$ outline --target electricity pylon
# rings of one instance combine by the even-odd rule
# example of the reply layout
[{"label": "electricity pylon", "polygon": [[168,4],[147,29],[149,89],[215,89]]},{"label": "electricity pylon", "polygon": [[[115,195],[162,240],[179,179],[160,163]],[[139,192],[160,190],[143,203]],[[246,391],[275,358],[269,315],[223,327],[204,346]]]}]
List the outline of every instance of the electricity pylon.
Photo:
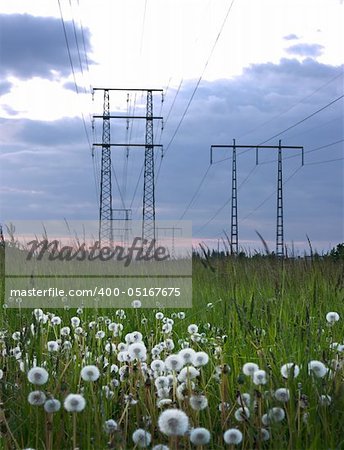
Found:
[{"label": "electricity pylon", "polygon": [[[103,115],[94,115],[93,118],[102,118],[104,123],[109,124],[109,142],[104,142],[104,132],[103,134],[103,143],[95,143],[92,145],[110,149],[109,152],[110,170],[111,168],[111,160],[110,147],[145,147],[144,172],[143,206],[142,225],[142,239],[146,239],[149,242],[155,239],[155,195],[154,172],[154,147],[164,147],[159,144],[154,144],[153,123],[154,120],[162,120],[163,117],[153,115],[153,92],[163,92],[163,89],[141,89],[105,88],[94,88],[93,91],[100,90],[104,90],[104,95],[110,91],[136,91],[147,92],[146,116],[114,115],[110,114],[110,106],[105,112],[105,106]],[[145,144],[134,144],[110,143],[110,119],[142,119],[146,120],[146,125]],[[107,197],[107,207],[111,209],[111,221],[112,219],[112,198]],[[103,186],[101,183],[101,200],[102,198],[102,190]],[[110,171],[110,184],[111,182],[111,169]]]},{"label": "electricity pylon", "polygon": [[280,258],[284,258],[284,226],[283,203],[283,182],[282,159],[282,150],[289,149],[296,149],[301,150],[302,166],[304,165],[304,150],[303,146],[282,146],[280,139],[278,146],[270,145],[236,145],[235,140],[233,140],[233,145],[212,145],[210,151],[210,162],[212,165],[213,159],[213,148],[233,148],[232,167],[232,197],[231,220],[231,242],[235,243],[234,252],[232,246],[232,253],[238,252],[238,233],[237,210],[237,192],[236,153],[236,148],[247,149],[253,148],[256,149],[256,163],[258,166],[258,149],[278,149],[277,186],[277,209],[276,232],[276,255]]}]

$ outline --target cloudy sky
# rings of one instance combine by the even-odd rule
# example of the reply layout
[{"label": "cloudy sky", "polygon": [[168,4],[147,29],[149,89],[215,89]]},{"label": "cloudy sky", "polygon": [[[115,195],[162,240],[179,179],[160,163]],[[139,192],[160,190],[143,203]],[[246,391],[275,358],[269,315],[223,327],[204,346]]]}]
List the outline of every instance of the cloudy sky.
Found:
[{"label": "cloudy sky", "polygon": [[[192,219],[194,239],[212,244],[229,232],[230,218],[231,150],[216,149],[211,167],[209,153],[211,144],[231,144],[234,137],[239,145],[276,144],[305,146],[305,165],[301,168],[301,154],[295,150],[285,150],[283,157],[285,232],[286,243],[301,250],[307,247],[306,234],[319,251],[326,251],[344,239],[343,234],[343,2],[339,0],[123,0],[54,0],[44,1],[0,0],[0,55],[1,223],[22,219],[98,219],[100,149],[95,149],[92,157],[91,143],[101,140],[101,123],[96,119],[92,130],[91,117],[102,112],[102,95],[97,91],[92,101],[91,87],[164,88],[164,103],[159,94],[155,95],[154,113],[164,116],[164,128],[156,121],[155,142],[164,144],[164,159],[156,149],[156,197],[157,219]],[[254,150],[238,152],[238,203],[240,244],[248,250],[262,247],[254,230],[259,231],[274,250],[276,207],[277,152],[270,150],[261,150],[257,167]],[[132,218],[139,219],[142,212],[142,169],[144,154],[141,148],[112,150],[114,208],[132,208]],[[144,142],[144,122],[119,120],[111,123],[112,142]],[[115,113],[144,114],[146,98],[143,94],[122,92],[111,96],[111,110]]]}]

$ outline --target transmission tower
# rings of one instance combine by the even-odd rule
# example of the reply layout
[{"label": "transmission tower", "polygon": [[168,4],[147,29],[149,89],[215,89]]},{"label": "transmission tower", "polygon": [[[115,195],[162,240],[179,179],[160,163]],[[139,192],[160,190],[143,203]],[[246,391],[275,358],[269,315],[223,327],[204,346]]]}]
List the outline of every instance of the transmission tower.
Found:
[{"label": "transmission tower", "polygon": [[[303,146],[282,146],[280,139],[278,146],[268,145],[236,145],[234,138],[233,145],[212,145],[210,149],[210,165],[213,161],[213,148],[233,148],[232,167],[232,195],[231,218],[231,240],[232,254],[236,249],[236,254],[238,251],[238,234],[237,211],[237,183],[236,160],[236,148],[247,149],[253,148],[256,149],[256,163],[258,166],[258,149],[278,149],[277,192],[277,211],[276,234],[276,255],[280,258],[284,258],[284,227],[283,204],[282,151],[286,149],[294,149],[301,150],[302,165],[304,165],[304,150]],[[232,246],[234,242],[237,246]]]},{"label": "transmission tower", "polygon": [[161,230],[166,231],[170,231],[172,232],[171,241],[171,255],[170,255],[172,259],[175,259],[175,232],[178,231],[179,231],[181,235],[182,233],[183,228],[171,226],[172,227],[157,227],[156,229],[157,241],[159,245],[159,240],[158,235]]},{"label": "transmission tower", "polygon": [[[162,122],[163,117],[153,115],[153,92],[163,92],[163,89],[144,89],[102,88],[95,88],[92,90],[104,90],[104,110],[103,115],[93,115],[94,119],[99,118],[103,119],[103,143],[94,143],[93,146],[102,146],[102,164],[104,149],[108,149],[108,158],[110,162],[110,170],[111,168],[111,160],[110,147],[145,147],[144,170],[143,209],[142,224],[142,239],[146,239],[149,242],[155,239],[155,196],[154,173],[154,148],[158,147],[162,148],[163,146],[159,144],[154,144],[153,123],[154,120],[161,120]],[[109,109],[105,109],[105,95],[111,91],[126,91],[147,92],[146,116],[114,115],[110,114],[109,101],[107,104]],[[135,144],[110,143],[110,119],[142,119],[146,120],[146,126],[145,143]],[[108,124],[108,133],[104,133],[105,124]],[[111,170],[109,171],[110,181],[110,190],[111,188]],[[102,196],[103,186],[101,182],[101,200]],[[112,205],[112,198],[106,203]],[[104,143],[104,136],[109,138]],[[111,221],[112,219],[112,206],[111,207]],[[113,238],[111,231],[111,239]]]},{"label": "transmission tower", "polygon": [[110,105],[109,90],[104,89],[103,118],[102,144],[101,165],[100,194],[99,217],[99,244],[106,243],[112,246],[113,241],[112,218],[112,195],[111,172],[111,160],[110,137],[110,120],[109,116],[110,112]]}]

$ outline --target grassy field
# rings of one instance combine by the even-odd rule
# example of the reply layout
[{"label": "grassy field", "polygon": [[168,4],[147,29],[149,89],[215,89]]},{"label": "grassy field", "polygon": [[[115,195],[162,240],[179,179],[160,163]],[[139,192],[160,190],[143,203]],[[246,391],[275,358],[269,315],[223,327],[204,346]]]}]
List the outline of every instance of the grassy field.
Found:
[{"label": "grassy field", "polygon": [[[193,266],[193,308],[179,311],[132,308],[124,311],[106,310],[61,310],[41,311],[2,309],[0,332],[0,449],[66,450],[151,448],[160,449],[212,449],[233,448],[247,449],[334,450],[344,449],[344,289],[343,263],[326,258],[279,261],[268,257],[256,258],[195,260]],[[178,416],[172,409],[183,410],[186,415]],[[35,365],[45,371],[30,371]],[[340,319],[335,315],[327,316],[328,312],[338,312]],[[171,361],[175,361],[176,370],[171,370]],[[61,405],[56,402],[44,403],[50,399],[57,399]],[[73,400],[68,394],[81,394]]]}]

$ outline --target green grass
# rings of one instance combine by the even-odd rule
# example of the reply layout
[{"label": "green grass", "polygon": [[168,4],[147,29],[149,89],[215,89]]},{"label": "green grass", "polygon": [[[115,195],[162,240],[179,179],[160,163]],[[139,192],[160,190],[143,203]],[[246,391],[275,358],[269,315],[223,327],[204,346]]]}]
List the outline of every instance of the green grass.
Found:
[{"label": "green grass", "polygon": [[[144,428],[152,434],[152,446],[162,442],[172,448],[195,448],[186,437],[171,439],[159,432],[157,421],[161,411],[157,407],[157,397],[154,381],[144,377],[138,364],[130,362],[127,378],[111,389],[114,393],[111,399],[105,398],[103,386],[110,385],[113,378],[119,379],[118,374],[109,373],[111,364],[124,365],[118,362],[115,354],[107,354],[104,349],[106,342],[123,343],[125,334],[137,330],[141,332],[148,351],[147,364],[151,362],[150,349],[170,336],[175,344],[174,354],[179,351],[186,339],[196,351],[203,350],[210,355],[209,363],[200,370],[193,393],[201,392],[208,397],[209,407],[199,412],[192,410],[187,400],[176,400],[171,389],[172,407],[182,408],[188,415],[191,425],[208,428],[212,436],[210,444],[199,448],[226,449],[222,436],[225,430],[232,427],[240,429],[243,434],[243,442],[237,447],[242,449],[311,450],[344,449],[344,354],[329,348],[332,342],[344,343],[344,288],[343,263],[335,262],[328,258],[311,260],[287,260],[283,263],[275,259],[267,258],[212,259],[202,264],[199,259],[194,259],[193,276],[193,308],[185,310],[186,319],[174,318],[173,332],[169,335],[161,333],[162,323],[154,318],[157,310],[141,309],[127,309],[124,321],[117,318],[114,310],[84,310],[80,315],[81,325],[88,335],[79,337],[72,332],[70,338],[73,347],[70,352],[48,353],[46,342],[59,338],[59,329],[64,325],[70,326],[70,318],[76,315],[76,310],[50,310],[62,319],[61,327],[36,323],[31,311],[2,309],[1,326],[3,336],[0,340],[0,368],[5,373],[0,381],[0,422],[1,430],[0,449],[23,449],[29,447],[36,449],[71,450],[74,444],[82,450],[111,448],[126,449],[134,448],[132,433],[138,428]],[[42,390],[62,401],[68,393],[83,393],[87,403],[85,410],[74,416],[63,408],[52,416],[45,413],[42,406],[30,406],[27,400],[28,393],[36,388],[28,382],[26,374],[34,359],[49,372],[49,380]],[[283,421],[269,426],[270,439],[264,442],[257,437],[261,424],[261,415],[274,406],[282,406],[287,416]],[[238,423],[233,414],[239,406],[235,399],[238,392],[248,392],[255,401],[250,408],[250,419]],[[335,359],[342,367],[319,380],[308,374],[307,365],[310,360],[320,360],[329,368]],[[245,362],[255,362],[268,373],[268,384],[259,386],[241,372]],[[80,380],[80,370],[84,364],[96,364],[103,373],[94,384]],[[300,366],[300,375],[295,379],[283,379],[280,372],[281,364],[293,362]],[[288,387],[291,399],[284,405],[273,398],[273,392],[279,387]],[[122,336],[114,337],[105,324],[106,318],[123,323]],[[198,324],[200,334],[207,339],[203,342],[192,342],[186,328],[192,323]],[[109,435],[104,432],[104,422],[111,418],[119,424],[118,431]],[[325,318],[328,311],[337,311],[342,318],[332,326],[328,326]],[[20,348],[24,367],[23,373],[11,351],[17,344]],[[331,395],[332,401],[329,406],[320,406],[318,397],[323,394]],[[105,330],[106,336],[101,342],[94,337],[97,330]],[[138,402],[134,405],[127,404],[124,397],[130,393]],[[218,411],[219,402],[227,402],[231,405],[227,411]],[[11,338],[14,331],[22,331],[20,341],[16,342]],[[109,359],[109,366],[104,368],[101,359],[104,355]],[[162,311],[166,317],[174,316],[176,311],[166,310]],[[96,329],[89,329],[88,324],[93,320],[97,322]],[[35,333],[31,334],[30,325],[35,323]],[[149,415],[149,424],[143,419]]]}]

